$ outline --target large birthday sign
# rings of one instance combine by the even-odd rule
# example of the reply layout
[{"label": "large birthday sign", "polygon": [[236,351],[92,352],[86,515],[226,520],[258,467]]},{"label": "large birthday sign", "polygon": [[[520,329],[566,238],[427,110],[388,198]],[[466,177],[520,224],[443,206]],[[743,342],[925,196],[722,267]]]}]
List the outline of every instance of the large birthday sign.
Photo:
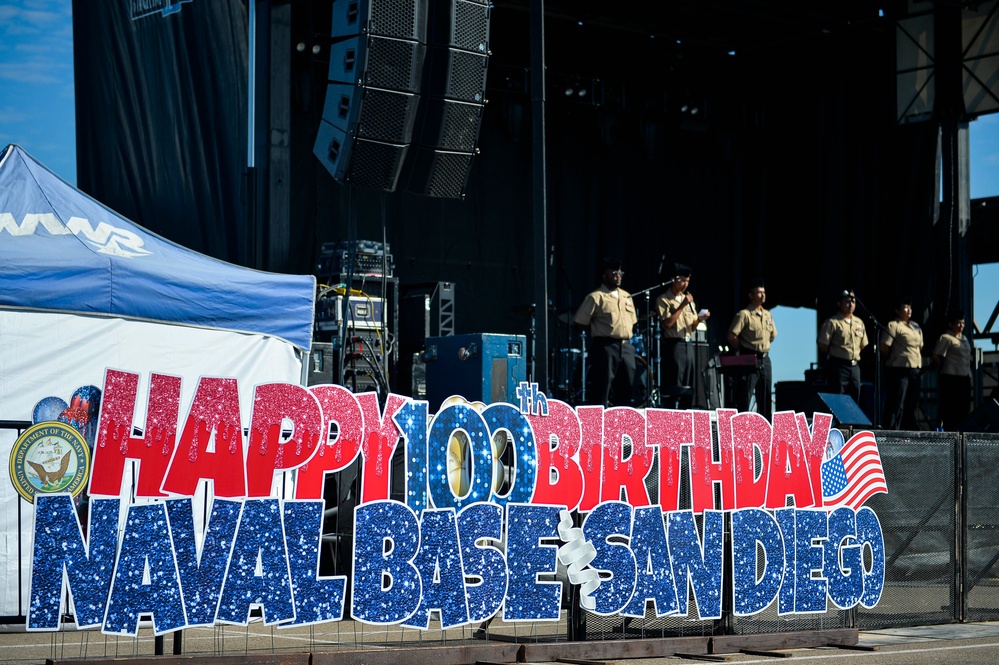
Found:
[{"label": "large birthday sign", "polygon": [[[721,618],[723,594],[730,594],[735,615],[753,615],[775,603],[781,616],[876,605],[883,589],[885,560],[881,527],[875,513],[863,504],[875,493],[887,491],[874,436],[866,431],[845,442],[827,414],[776,413],[772,422],[753,412],[577,407],[549,399],[532,384],[520,384],[517,404],[474,405],[456,399],[431,416],[426,402],[390,394],[381,409],[374,393],[354,394],[340,386],[257,385],[246,430],[235,379],[202,377],[186,415],[181,416],[181,380],[165,374],[151,374],[141,431],[136,426],[140,375],[108,369],[94,441],[86,535],[70,493],[37,493],[28,630],[58,630],[68,586],[78,628],[99,626],[104,633],[136,635],[141,616],[151,616],[157,634],[192,626],[247,623],[252,609],[261,608],[265,624],[296,626],[351,618],[369,624],[427,628],[433,615],[447,628],[494,617],[522,621],[558,621],[565,584],[579,585],[580,606],[599,615],[688,617],[692,620]],[[349,609],[346,576],[319,576],[324,476],[344,469],[361,457],[361,497],[355,509]],[[399,445],[404,445],[406,502],[391,501],[390,461]],[[275,499],[275,478],[294,471],[293,499]],[[498,439],[512,445],[507,482],[495,482],[501,463]],[[212,488],[203,521],[195,518],[195,494],[207,481]],[[455,468],[455,443],[461,443],[462,464]],[[123,485],[136,461],[138,475]],[[731,580],[722,574],[729,557]]]}]

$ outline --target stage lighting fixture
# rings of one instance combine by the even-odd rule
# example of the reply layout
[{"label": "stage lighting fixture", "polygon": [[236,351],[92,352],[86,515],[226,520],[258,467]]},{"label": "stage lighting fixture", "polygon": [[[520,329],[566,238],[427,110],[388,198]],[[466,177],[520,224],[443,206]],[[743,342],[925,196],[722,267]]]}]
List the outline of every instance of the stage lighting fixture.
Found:
[{"label": "stage lighting fixture", "polygon": [[566,99],[587,104],[592,104],[599,105],[602,87],[602,81],[598,79],[592,79],[575,76],[569,76],[554,82],[553,86],[554,90],[560,90]]}]

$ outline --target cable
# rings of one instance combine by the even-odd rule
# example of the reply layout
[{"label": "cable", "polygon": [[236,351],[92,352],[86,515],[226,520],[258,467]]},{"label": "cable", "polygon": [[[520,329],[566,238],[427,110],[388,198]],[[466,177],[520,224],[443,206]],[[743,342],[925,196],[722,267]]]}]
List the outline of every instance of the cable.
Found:
[{"label": "cable", "polygon": [[[352,350],[349,352],[345,350],[344,356],[350,358],[355,390],[358,373],[357,363],[361,361],[366,364],[370,372],[369,376],[374,380],[380,392],[388,393],[388,383],[387,378],[379,362],[377,353],[371,349],[371,340],[362,335],[355,334],[349,337],[349,342]],[[384,354],[384,348],[379,339],[379,344]],[[357,347],[360,351],[352,351]],[[364,349],[367,343],[368,348]]]},{"label": "cable", "polygon": [[[348,291],[345,283],[341,283],[332,287],[328,287],[330,291],[342,296],[347,295]],[[349,289],[349,294],[352,296],[368,296],[361,290],[353,289]]]}]

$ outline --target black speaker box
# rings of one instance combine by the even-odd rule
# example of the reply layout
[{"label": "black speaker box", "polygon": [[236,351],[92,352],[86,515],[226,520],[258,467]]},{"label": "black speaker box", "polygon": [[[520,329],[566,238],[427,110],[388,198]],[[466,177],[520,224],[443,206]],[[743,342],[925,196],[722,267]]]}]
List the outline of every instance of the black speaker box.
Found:
[{"label": "black speaker box", "polygon": [[447,47],[430,47],[426,54],[425,75],[426,83],[422,94],[473,103],[484,103],[488,62],[488,55]]},{"label": "black speaker box", "polygon": [[488,3],[473,2],[466,0],[432,0],[432,7],[428,38],[430,43],[479,53],[485,55],[489,52],[490,9]]},{"label": "black speaker box", "polygon": [[775,400],[775,411],[790,411],[808,413],[807,406],[814,400],[817,390],[806,381],[784,381],[776,383],[774,396]]},{"label": "black speaker box", "polygon": [[399,326],[397,338],[400,351],[405,354],[421,352],[424,348],[426,338],[431,335],[431,294],[408,294],[399,299]]},{"label": "black speaker box", "polygon": [[479,135],[484,105],[440,98],[423,98],[417,120],[414,141],[425,147],[446,150],[471,153],[475,151]]},{"label": "black speaker box", "polygon": [[[322,119],[313,152],[337,181],[354,186],[389,191],[396,189],[417,116],[424,65],[426,46],[418,41],[375,34],[376,29],[388,35],[411,36],[413,32],[425,34],[426,9],[423,0],[343,0],[334,7],[334,36],[361,31],[331,44],[327,94]],[[400,26],[392,27],[397,18]]]},{"label": "black speaker box", "polygon": [[396,377],[399,385],[394,389],[399,393],[420,400],[426,399],[427,395],[426,374],[426,364],[423,359],[422,351],[407,355],[399,365]]},{"label": "black speaker box", "polygon": [[407,156],[401,183],[407,191],[424,196],[440,198],[463,198],[480,130],[484,108],[488,59],[491,3],[487,0],[429,0],[428,31],[428,47],[425,55],[420,107],[418,111],[412,149]]},{"label": "black speaker box", "polygon": [[420,92],[426,47],[419,42],[386,37],[360,35],[331,44],[328,81],[399,91]]},{"label": "black speaker box", "polygon": [[[382,378],[378,375],[377,366],[382,360],[379,343],[376,335],[369,332],[361,332],[352,338],[358,341],[350,343],[349,350],[345,364],[342,385],[354,392],[378,391]],[[313,342],[308,361],[307,385],[340,384],[339,366],[340,358],[338,342]]]},{"label": "black speaker box", "polygon": [[404,160],[409,146],[393,144],[357,138],[352,134],[323,120],[320,124],[314,149],[316,155],[335,180],[355,186],[390,191],[394,191],[399,180]]},{"label": "black speaker box", "polygon": [[402,38],[425,42],[427,30],[427,5],[425,0],[334,0],[332,8],[333,12],[331,34],[334,39],[341,37],[357,35],[362,33]]},{"label": "black speaker box", "polygon": [[429,197],[458,199],[463,198],[473,156],[472,153],[439,150],[415,145],[409,150],[405,165],[405,173],[402,177],[406,191]]},{"label": "black speaker box", "polygon": [[847,394],[817,393],[807,403],[806,413],[827,413],[833,416],[833,425],[856,426],[870,427],[872,423],[866,415],[852,398]]},{"label": "black speaker box", "polygon": [[330,384],[335,382],[334,376],[337,372],[338,356],[334,353],[332,343],[324,342],[313,342],[310,352],[308,363],[307,386]]},{"label": "black speaker box", "polygon": [[977,432],[981,433],[992,432],[999,432],[999,401],[993,397],[982,402],[968,417],[959,428],[961,432]]},{"label": "black speaker box", "polygon": [[328,86],[323,119],[334,126],[359,138],[398,144],[411,143],[419,96],[411,93],[334,83]]}]

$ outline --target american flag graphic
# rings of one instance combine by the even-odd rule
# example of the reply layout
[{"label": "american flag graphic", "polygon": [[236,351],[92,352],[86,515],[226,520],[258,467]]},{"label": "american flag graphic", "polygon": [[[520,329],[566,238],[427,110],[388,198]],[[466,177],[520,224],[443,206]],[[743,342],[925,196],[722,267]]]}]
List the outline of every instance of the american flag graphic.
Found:
[{"label": "american flag graphic", "polygon": [[830,509],[842,506],[846,506],[856,511],[874,494],[888,492],[882,464],[874,434],[869,431],[858,432],[848,441],[844,443],[842,434],[833,428],[830,432],[829,442],[821,468],[822,476],[822,488],[825,506]]}]

